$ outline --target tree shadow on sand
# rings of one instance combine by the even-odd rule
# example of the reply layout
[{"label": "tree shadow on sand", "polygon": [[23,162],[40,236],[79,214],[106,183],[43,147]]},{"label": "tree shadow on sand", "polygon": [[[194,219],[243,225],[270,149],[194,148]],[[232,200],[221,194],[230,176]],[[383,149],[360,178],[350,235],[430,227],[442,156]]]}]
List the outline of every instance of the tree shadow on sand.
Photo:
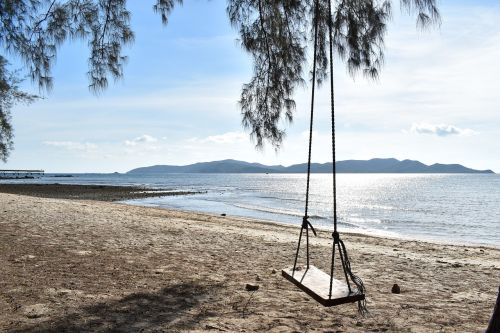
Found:
[{"label": "tree shadow on sand", "polygon": [[63,317],[52,319],[13,331],[17,333],[48,333],[71,332],[166,332],[180,329],[184,330],[192,328],[204,318],[210,314],[205,311],[188,311],[194,308],[220,287],[216,286],[208,287],[190,283],[183,283],[164,288],[156,293],[137,293],[129,295],[119,300],[104,302],[85,307]]}]

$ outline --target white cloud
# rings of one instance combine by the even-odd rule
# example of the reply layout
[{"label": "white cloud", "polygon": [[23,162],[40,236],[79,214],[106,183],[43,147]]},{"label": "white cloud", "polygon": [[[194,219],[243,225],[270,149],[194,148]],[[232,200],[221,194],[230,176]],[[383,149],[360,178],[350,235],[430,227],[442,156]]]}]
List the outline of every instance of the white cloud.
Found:
[{"label": "white cloud", "polygon": [[[336,119],[340,130],[344,123],[351,123],[352,130],[377,130],[396,131],[410,124],[424,119],[433,124],[449,123],[454,124],[470,124],[485,133],[485,127],[494,128],[499,121],[498,106],[500,96],[497,92],[498,80],[500,73],[497,58],[500,51],[500,31],[497,24],[500,13],[497,8],[473,11],[460,8],[452,12],[443,7],[443,24],[440,29],[422,33],[416,31],[413,19],[398,18],[392,22],[387,36],[386,63],[377,82],[366,80],[360,76],[353,80],[347,76],[341,63],[337,64],[336,89]],[[326,83],[317,93],[317,112],[315,116],[315,128],[328,123],[329,92]],[[305,98],[297,102],[298,109],[308,109],[309,91],[305,91]],[[308,113],[303,112],[303,121],[307,123]]]},{"label": "white cloud", "polygon": [[137,137],[131,140],[127,140],[123,143],[127,146],[131,147],[136,146],[140,144],[150,143],[154,143],[158,141],[158,139],[152,136],[145,134],[144,135]]},{"label": "white cloud", "polygon": [[457,127],[453,125],[441,124],[415,123],[413,123],[410,130],[412,133],[421,134],[430,134],[444,137],[445,136],[455,135],[464,136],[468,136],[473,135],[478,133],[470,129],[464,129]]},{"label": "white cloud", "polygon": [[[247,78],[220,76],[215,76],[203,80],[193,79],[184,81],[176,80],[174,87],[158,88],[151,91],[139,91],[132,93],[122,92],[123,95],[113,96],[97,99],[93,96],[86,95],[82,97],[69,96],[65,98],[41,100],[37,104],[41,110],[59,113],[69,109],[74,110],[91,110],[99,114],[113,110],[120,110],[121,114],[125,111],[132,111],[143,110],[149,112],[159,111],[166,116],[180,118],[188,118],[197,113],[203,112],[227,116],[239,111],[238,106],[238,98],[242,84]],[[26,106],[21,106],[20,109],[30,109]],[[159,82],[164,83],[164,77]],[[158,82],[159,87],[163,86]]]},{"label": "white cloud", "polygon": [[97,150],[97,145],[92,143],[86,142],[80,143],[82,142],[64,141],[44,141],[43,144],[45,145],[62,148],[72,151],[79,151],[88,152]]},{"label": "white cloud", "polygon": [[210,136],[206,137],[207,138],[200,139],[196,137],[187,140],[189,141],[187,142],[194,143],[198,142],[203,143],[208,143],[227,144],[231,144],[244,142],[249,141],[249,135],[244,132],[228,132],[223,134]]}]

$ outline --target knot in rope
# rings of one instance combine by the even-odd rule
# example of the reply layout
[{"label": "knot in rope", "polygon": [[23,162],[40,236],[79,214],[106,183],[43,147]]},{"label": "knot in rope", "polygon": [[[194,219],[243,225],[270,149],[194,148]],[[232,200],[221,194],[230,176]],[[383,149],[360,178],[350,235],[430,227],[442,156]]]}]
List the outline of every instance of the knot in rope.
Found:
[{"label": "knot in rope", "polygon": [[308,229],[306,228],[310,227],[315,237],[317,234],[313,226],[309,220],[307,219],[310,217],[304,215],[302,223],[302,228],[304,229]]}]

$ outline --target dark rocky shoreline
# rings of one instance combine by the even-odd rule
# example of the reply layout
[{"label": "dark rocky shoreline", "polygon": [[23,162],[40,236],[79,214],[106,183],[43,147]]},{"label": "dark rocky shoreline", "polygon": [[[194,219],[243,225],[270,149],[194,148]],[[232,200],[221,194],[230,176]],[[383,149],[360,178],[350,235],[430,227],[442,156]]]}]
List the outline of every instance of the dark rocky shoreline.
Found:
[{"label": "dark rocky shoreline", "polygon": [[196,194],[201,192],[187,191],[176,191],[172,189],[152,189],[136,186],[121,186],[99,185],[84,185],[62,184],[0,184],[0,192],[38,197],[64,199],[85,200],[108,201],[108,202],[153,197]]}]

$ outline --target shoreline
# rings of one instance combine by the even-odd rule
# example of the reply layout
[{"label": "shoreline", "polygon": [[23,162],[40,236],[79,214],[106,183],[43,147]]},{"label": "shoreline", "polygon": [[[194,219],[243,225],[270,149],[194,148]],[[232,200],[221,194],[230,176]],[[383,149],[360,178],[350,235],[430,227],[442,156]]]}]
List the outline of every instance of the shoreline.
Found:
[{"label": "shoreline", "polygon": [[[246,221],[258,224],[267,225],[271,226],[275,225],[292,230],[296,230],[298,235],[300,228],[300,224],[294,224],[266,219],[259,219],[251,217],[236,215],[229,215],[222,216],[218,214],[196,210],[187,210],[175,208],[155,206],[150,205],[132,204],[125,202],[118,201],[114,203],[130,206],[180,212],[186,214],[197,214],[209,216],[213,218],[222,218],[226,217],[234,219]],[[496,250],[500,250],[500,245],[496,246],[491,244],[475,243],[468,243],[459,245],[451,241],[449,242],[437,240],[429,239],[412,238],[411,236],[406,236],[402,235],[398,236],[382,235],[378,235],[349,230],[343,230],[338,233],[359,237],[363,237],[381,239],[385,239],[393,241],[414,242],[424,243],[436,245],[454,246],[461,247],[473,247]],[[333,229],[331,230],[322,226],[313,226],[317,232],[322,234],[331,233]]]},{"label": "shoreline", "polygon": [[[0,193],[6,193],[30,196],[35,197],[52,198],[74,200],[92,200],[108,202],[113,202],[126,205],[177,211],[183,212],[187,214],[193,213],[209,215],[215,217],[221,217],[219,214],[196,210],[186,210],[175,208],[128,203],[126,201],[133,200],[137,200],[154,197],[191,195],[205,193],[202,191],[182,191],[171,189],[166,189],[159,188],[153,189],[145,186],[109,185],[58,184],[60,183],[50,184],[26,183],[20,184],[4,183],[0,183]],[[348,229],[341,231],[341,234],[348,234],[386,239],[390,239],[396,241],[414,241],[442,245],[456,245],[452,240],[448,241],[408,235],[398,235],[386,234],[381,230],[375,230],[375,233],[380,231],[380,234],[370,234],[370,229],[366,233]],[[256,223],[276,224],[285,227],[290,227],[300,231],[300,224],[295,224],[267,219],[259,219],[251,217],[229,214],[228,217],[252,221]],[[500,245],[481,243],[468,242],[458,246],[466,247],[470,246],[494,249],[500,249]],[[331,230],[320,225],[315,227],[316,230],[320,230],[324,232],[331,232]]]},{"label": "shoreline", "polygon": [[[231,217],[136,206],[100,201],[41,198],[0,193],[0,266],[0,331],[45,333],[64,331],[94,332],[117,331],[227,331],[231,332],[260,331],[264,332],[323,331],[362,332],[368,331],[391,332],[479,332],[487,326],[497,294],[500,271],[500,250],[481,247],[448,245],[387,239],[363,235],[343,234],[354,272],[362,278],[367,288],[368,305],[371,315],[365,318],[358,316],[355,303],[325,309],[282,278],[279,271],[292,263],[299,231],[291,226]],[[329,233],[320,230],[319,237],[311,238],[312,261],[321,269],[327,270],[331,248]],[[253,293],[245,290],[245,283],[259,284],[259,290]],[[402,294],[391,294],[391,288],[394,283],[400,284]]]}]

